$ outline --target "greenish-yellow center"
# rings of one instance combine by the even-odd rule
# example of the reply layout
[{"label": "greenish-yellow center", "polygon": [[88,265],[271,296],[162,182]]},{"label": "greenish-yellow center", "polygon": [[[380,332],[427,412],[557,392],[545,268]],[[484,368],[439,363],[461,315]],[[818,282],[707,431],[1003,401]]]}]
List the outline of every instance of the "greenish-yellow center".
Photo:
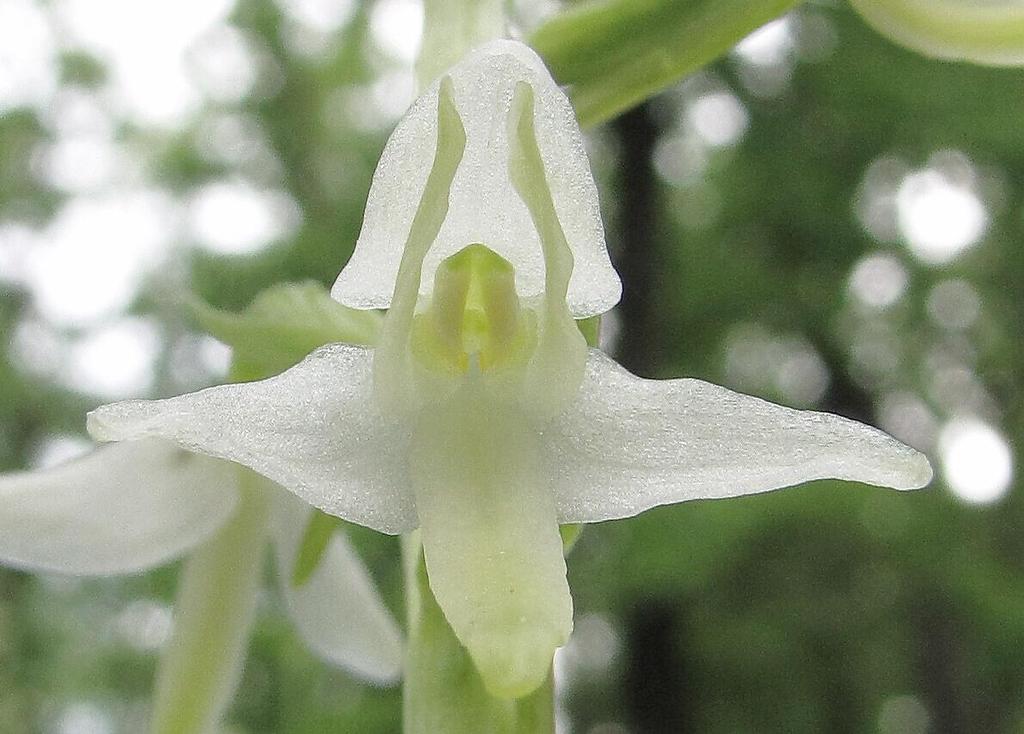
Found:
[{"label": "greenish-yellow center", "polygon": [[535,319],[531,311],[521,306],[515,287],[515,274],[513,265],[482,243],[469,245],[443,261],[436,271],[433,294],[428,308],[415,316],[412,337],[413,352],[424,366],[463,374],[474,365],[482,372],[525,362],[531,352],[536,339]]}]

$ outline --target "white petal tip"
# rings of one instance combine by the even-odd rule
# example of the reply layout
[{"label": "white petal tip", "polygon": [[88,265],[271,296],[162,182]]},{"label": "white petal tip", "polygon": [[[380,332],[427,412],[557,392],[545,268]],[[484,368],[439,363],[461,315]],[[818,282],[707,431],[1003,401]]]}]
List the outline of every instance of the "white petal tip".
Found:
[{"label": "white petal tip", "polygon": [[896,489],[905,490],[919,489],[925,487],[933,480],[933,469],[928,459],[924,454],[915,451],[907,461],[905,470],[901,476],[899,483],[894,485]]},{"label": "white petal tip", "polygon": [[929,484],[933,477],[933,470],[927,457],[922,453],[901,443],[874,429],[869,429],[885,442],[884,446],[876,448],[876,453],[862,456],[858,467],[850,472],[836,472],[834,478],[864,483],[903,491],[920,489]]},{"label": "white petal tip", "polygon": [[95,441],[105,442],[117,440],[116,434],[104,419],[101,409],[97,409],[88,413],[86,417],[86,427],[89,434]]},{"label": "white petal tip", "polygon": [[147,431],[144,423],[141,419],[147,405],[147,401],[133,400],[103,405],[88,413],[86,417],[86,426],[88,434],[95,440],[101,442],[111,442],[139,439],[149,437],[152,433]]},{"label": "white petal tip", "polygon": [[[305,627],[297,620],[299,628],[311,649],[327,662],[347,670],[360,679],[380,687],[392,687],[400,682],[403,674],[404,640],[396,627],[387,616],[386,629],[368,631],[358,629],[360,620],[348,619],[349,635],[362,634],[372,634],[380,638],[375,645],[362,645],[360,650],[340,649],[323,645],[324,640],[312,638]],[[355,597],[359,592],[352,588],[351,592]]]},{"label": "white petal tip", "polygon": [[532,693],[544,683],[550,674],[555,650],[564,642],[558,640],[556,635],[545,635],[543,631],[530,628],[509,633],[474,637],[468,646],[482,680],[489,693],[495,697],[513,699],[522,698]]}]

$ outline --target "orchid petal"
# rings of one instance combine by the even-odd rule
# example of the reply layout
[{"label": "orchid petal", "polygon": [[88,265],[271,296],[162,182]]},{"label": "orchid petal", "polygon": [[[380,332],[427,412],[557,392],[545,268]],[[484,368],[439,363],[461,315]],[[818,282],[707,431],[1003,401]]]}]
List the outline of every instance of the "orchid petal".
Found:
[{"label": "orchid petal", "polygon": [[76,574],[104,575],[136,572],[172,560],[204,540],[230,517],[238,501],[234,470],[224,463],[185,453],[168,441],[146,440],[99,448],[83,457],[50,469],[0,476],[0,559],[5,564],[27,569]]},{"label": "orchid petal", "polygon": [[574,260],[554,205],[535,131],[536,121],[533,88],[528,84],[520,81],[515,88],[509,119],[510,156],[509,171],[514,188],[526,206],[540,238],[545,266],[545,287],[541,312],[539,341],[528,369],[524,398],[537,416],[557,414],[575,394],[582,378],[587,354],[586,341],[567,309],[566,296],[574,265]]},{"label": "orchid petal", "polygon": [[124,402],[103,406],[89,415],[89,431],[98,440],[124,440],[155,436],[172,440],[189,450],[237,462],[268,477],[329,514],[388,533],[405,532],[416,527],[415,505],[408,483],[404,460],[409,432],[403,425],[384,419],[377,409],[372,390],[372,350],[336,343],[317,350],[298,365],[274,377],[256,382],[224,385],[165,400]]},{"label": "orchid petal", "polygon": [[374,378],[377,398],[382,407],[392,415],[415,408],[415,393],[410,362],[409,340],[422,276],[423,262],[435,240],[448,212],[451,187],[464,153],[466,139],[465,132],[454,101],[451,79],[446,76],[440,83],[438,92],[436,149],[423,194],[416,209],[404,247],[395,282],[391,307],[385,320],[374,364]]},{"label": "orchid petal", "polygon": [[279,579],[288,609],[298,630],[311,649],[327,661],[351,670],[366,679],[381,682],[392,682],[400,675],[402,660],[402,640],[397,625],[381,599],[367,570],[343,534],[335,532],[311,577],[296,587],[291,577],[301,543],[312,512],[310,507],[287,493],[277,490],[272,520]]},{"label": "orchid petal", "polygon": [[870,25],[886,36],[899,43],[926,55],[942,59],[959,60],[994,66],[1016,66],[1024,64],[1024,4],[1019,0],[851,0],[853,5]]},{"label": "orchid petal", "polygon": [[151,729],[152,734],[186,734],[215,731],[232,698],[241,676],[257,601],[267,537],[267,501],[254,482],[262,481],[240,467],[227,467],[243,480],[238,511],[212,538],[186,560],[176,600],[174,632],[158,668]]},{"label": "orchid petal", "polygon": [[694,379],[646,380],[633,376],[599,351],[591,350],[586,373],[576,404],[544,430],[548,468],[553,474],[560,522],[593,522],[632,516],[655,506],[689,500],[730,497],[776,489],[815,479],[836,478],[904,489],[924,487],[932,476],[926,457],[874,428],[827,413],[793,410]]},{"label": "orchid petal", "polygon": [[513,405],[497,403],[473,374],[453,397],[421,415],[414,433],[410,463],[416,489],[424,553],[431,590],[455,634],[468,651],[489,691],[494,695],[517,698],[528,694],[547,679],[555,649],[566,642],[572,625],[572,605],[551,491],[544,477],[537,434],[528,418]]},{"label": "orchid petal", "polygon": [[[621,288],[606,251],[596,191],[580,131],[570,104],[535,53],[520,42],[495,41],[479,47],[448,72],[467,137],[465,153],[453,183],[449,211],[435,243],[423,263],[424,273],[433,273],[441,261],[471,243],[484,243],[515,266],[518,293],[524,297],[539,297],[544,291],[544,263],[540,241],[525,205],[516,194],[508,175],[509,143],[506,124],[515,87],[522,81],[533,87],[537,106],[537,136],[555,207],[576,264],[568,288],[568,306],[575,317],[587,317],[607,311],[618,300]],[[331,295],[345,305],[361,308],[389,308],[403,249],[431,170],[437,132],[439,82],[435,82],[413,105],[387,143],[371,185],[363,225],[354,254],[335,284]],[[420,284],[420,295],[430,294],[434,279],[425,277]]]}]

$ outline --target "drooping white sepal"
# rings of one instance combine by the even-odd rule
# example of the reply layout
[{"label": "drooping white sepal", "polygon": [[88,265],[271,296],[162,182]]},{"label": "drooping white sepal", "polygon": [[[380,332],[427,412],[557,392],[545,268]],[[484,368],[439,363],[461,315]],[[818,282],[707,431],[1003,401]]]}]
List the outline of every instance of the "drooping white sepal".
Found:
[{"label": "drooping white sepal", "polygon": [[403,646],[401,634],[392,616],[384,604],[367,570],[350,544],[341,533],[335,533],[312,575],[299,586],[293,584],[292,573],[312,511],[310,507],[278,488],[274,493],[272,527],[280,586],[292,620],[309,647],[326,661],[351,670],[363,678],[382,683],[394,682],[401,673]]},{"label": "drooping white sepal", "polygon": [[98,440],[120,441],[154,436],[174,441],[188,450],[237,462],[275,481],[327,513],[394,535],[417,527],[415,506],[406,468],[409,427],[382,417],[374,400],[371,374],[372,350],[335,343],[318,349],[297,366],[267,380],[219,386],[165,400],[124,402],[102,406],[88,415],[89,432]]},{"label": "drooping white sepal", "polygon": [[[536,297],[544,292],[544,263],[541,244],[526,207],[514,190],[508,172],[509,148],[507,122],[516,85],[523,81],[532,87],[536,103],[537,138],[557,215],[575,261],[566,301],[574,317],[581,318],[603,313],[618,301],[621,287],[606,250],[596,190],[579,127],[570,104],[535,53],[521,42],[496,40],[474,50],[444,76],[453,84],[455,102],[466,132],[466,149],[452,186],[449,211],[436,240],[424,262],[423,273],[434,273],[441,261],[469,244],[483,243],[514,265],[519,296]],[[335,284],[331,295],[346,306],[365,308],[389,308],[405,242],[431,170],[437,138],[438,80],[414,104],[388,140],[373,180],[355,253]],[[434,280],[426,276],[420,284],[420,295],[430,294]]]},{"label": "drooping white sepal", "polygon": [[697,499],[723,498],[766,491],[824,478],[851,480],[901,489],[913,489],[926,485],[933,474],[925,456],[874,428],[828,413],[794,410],[694,379],[648,380],[635,377],[598,350],[590,350],[585,379],[575,404],[544,430],[544,446],[561,522],[593,522],[632,516],[659,505]]},{"label": "drooping white sepal", "polygon": [[0,562],[21,568],[73,574],[104,575],[137,572],[174,559],[206,539],[232,515],[238,499],[235,469],[220,461],[184,452],[167,440],[151,439],[101,447],[81,458],[50,469],[0,476]]}]

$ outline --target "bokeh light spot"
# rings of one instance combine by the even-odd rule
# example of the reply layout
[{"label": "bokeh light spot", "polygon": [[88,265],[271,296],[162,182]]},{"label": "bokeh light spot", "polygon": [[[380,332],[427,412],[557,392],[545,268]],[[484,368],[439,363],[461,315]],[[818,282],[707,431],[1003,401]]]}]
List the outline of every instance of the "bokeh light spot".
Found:
[{"label": "bokeh light spot", "polygon": [[143,395],[151,389],[155,374],[155,368],[161,345],[160,333],[155,323],[145,318],[128,317],[90,331],[71,345],[69,361],[60,380],[70,388],[105,399],[116,399]]},{"label": "bokeh light spot", "polygon": [[43,180],[52,187],[71,193],[86,193],[111,185],[125,168],[123,153],[111,139],[101,135],[82,134],[60,138],[39,150],[39,167]]},{"label": "bokeh light spot", "polygon": [[52,434],[45,437],[34,446],[31,452],[29,463],[30,469],[44,469],[60,465],[85,454],[93,448],[93,443],[84,437],[66,434]]},{"label": "bokeh light spot", "polygon": [[293,234],[302,219],[297,205],[289,195],[281,191],[257,188],[244,181],[220,181],[201,186],[194,195],[188,208],[191,229],[198,243],[206,249],[216,253],[238,255],[253,253]]},{"label": "bokeh light spot", "polygon": [[29,0],[6,0],[0,4],[0,113],[8,109],[24,106],[40,106],[50,98],[57,86],[57,69],[53,33],[46,16],[39,6]]},{"label": "bokeh light spot", "polygon": [[794,335],[775,336],[759,324],[739,323],[731,329],[725,341],[725,370],[728,385],[738,390],[764,396],[778,393],[786,403],[809,408],[822,399],[830,383],[830,374],[824,362],[813,346],[800,336]]},{"label": "bokeh light spot", "polygon": [[124,114],[145,125],[174,126],[181,123],[199,104],[199,95],[186,69],[186,54],[193,43],[227,16],[234,4],[234,0],[181,0],[171,3],[150,3],[133,0],[62,0],[55,5],[62,26],[77,45],[107,63],[110,69],[109,91]]},{"label": "bokeh light spot", "polygon": [[938,283],[929,292],[926,305],[930,317],[939,325],[950,330],[960,330],[968,328],[976,321],[981,309],[981,300],[975,288],[967,281],[960,279],[954,279]]},{"label": "bokeh light spot", "polygon": [[277,0],[277,3],[290,19],[303,25],[312,30],[327,34],[336,32],[351,20],[357,7],[355,0]]},{"label": "bokeh light spot", "polygon": [[424,21],[422,4],[413,0],[379,0],[374,4],[370,19],[370,29],[373,40],[382,51],[396,59],[410,64],[415,60],[420,45]]},{"label": "bokeh light spot", "polygon": [[75,197],[66,202],[43,233],[39,244],[29,252],[26,261],[26,277],[37,307],[48,320],[64,326],[83,326],[122,311],[130,304],[142,278],[163,260],[173,236],[174,205],[163,192],[137,189],[95,197]]},{"label": "bokeh light spot", "polygon": [[896,197],[899,227],[913,253],[924,262],[931,264],[945,264],[976,243],[984,233],[989,219],[984,205],[972,189],[938,169],[927,169],[907,176],[900,187]]},{"label": "bokeh light spot", "polygon": [[745,61],[749,63],[761,66],[770,66],[784,64],[787,60],[794,47],[794,37],[792,31],[791,22],[788,17],[782,17],[765,24],[741,40],[734,49],[734,53]]},{"label": "bokeh light spot", "polygon": [[690,105],[687,111],[687,119],[706,144],[715,147],[729,146],[738,142],[746,131],[749,121],[746,109],[740,100],[733,94],[727,91],[715,91],[697,97]]},{"label": "bokeh light spot", "polygon": [[733,50],[733,54],[739,62],[739,77],[742,83],[751,93],[763,97],[772,97],[781,94],[788,86],[792,77],[796,44],[792,21],[788,15],[765,24],[742,40]]},{"label": "bokeh light spot", "polygon": [[937,421],[928,405],[916,395],[905,391],[893,391],[883,396],[878,409],[880,427],[884,430],[905,443],[922,450],[933,445],[938,429]]},{"label": "bokeh light spot", "polygon": [[57,718],[51,731],[55,734],[113,734],[115,729],[113,718],[107,710],[92,702],[76,702],[63,709]]},{"label": "bokeh light spot", "polygon": [[192,46],[188,54],[189,65],[195,80],[210,99],[223,103],[236,103],[242,100],[252,91],[258,76],[257,58],[252,43],[244,33],[233,27],[221,25],[207,33]]},{"label": "bokeh light spot", "polygon": [[926,707],[915,695],[898,695],[890,697],[883,702],[878,719],[878,728],[879,734],[924,734],[928,731],[931,718]]},{"label": "bokeh light spot", "polygon": [[884,156],[873,161],[866,170],[858,190],[854,204],[855,213],[860,224],[871,237],[881,243],[898,242],[899,232],[897,221],[896,195],[909,170],[908,165],[898,158],[890,156]]},{"label": "bokeh light spot", "polygon": [[873,308],[885,308],[897,302],[906,290],[908,279],[906,269],[894,255],[878,253],[864,257],[855,265],[849,280],[849,289],[859,302]]},{"label": "bokeh light spot", "polygon": [[1003,498],[1010,487],[1013,477],[1013,462],[1010,448],[1005,438],[988,424],[973,418],[960,418],[952,421],[942,429],[939,439],[939,447],[945,480],[954,494],[960,499],[970,504],[991,504]]},{"label": "bokeh light spot", "polygon": [[153,651],[159,649],[169,639],[173,625],[171,609],[166,605],[153,600],[141,599],[131,602],[116,618],[114,624],[119,637],[132,647],[141,651]]}]

